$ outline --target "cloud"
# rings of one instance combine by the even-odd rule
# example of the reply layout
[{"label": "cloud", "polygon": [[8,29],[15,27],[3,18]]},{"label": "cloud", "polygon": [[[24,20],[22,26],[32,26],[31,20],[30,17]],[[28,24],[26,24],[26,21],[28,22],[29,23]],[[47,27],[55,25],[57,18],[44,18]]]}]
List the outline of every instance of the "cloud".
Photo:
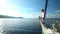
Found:
[{"label": "cloud", "polygon": [[54,13],[60,13],[60,10],[58,10]]},{"label": "cloud", "polygon": [[27,10],[32,11],[35,9],[31,8],[25,8],[22,10]]},{"label": "cloud", "polygon": [[12,10],[18,8],[16,5],[11,5],[9,4],[8,6],[7,2],[8,4],[7,0],[0,0],[0,8],[1,6],[0,11],[0,15],[5,15],[14,16],[18,16],[19,13],[15,11],[18,11],[16,10]]},{"label": "cloud", "polygon": [[46,14],[46,17],[49,18],[55,18],[55,15],[53,14]]},{"label": "cloud", "polygon": [[54,15],[53,13],[47,14],[46,15],[47,18],[60,18],[60,10],[58,10],[54,12]]},{"label": "cloud", "polygon": [[49,18],[60,18],[60,14],[47,14],[46,17]]},{"label": "cloud", "polygon": [[34,15],[25,13],[22,13],[15,11],[8,10],[4,9],[6,10],[0,10],[0,15],[6,15],[18,17],[30,18],[34,18]]},{"label": "cloud", "polygon": [[[6,15],[18,17],[22,16],[20,17],[30,18],[34,18],[38,17],[38,13],[34,12],[34,9],[32,8],[23,8],[14,4],[14,5],[9,4],[8,1],[10,0],[0,0],[0,15]],[[31,14],[25,13],[21,13],[23,12],[19,10],[27,10],[31,12]]]},{"label": "cloud", "polygon": [[32,1],[37,2],[39,0],[34,0]]}]

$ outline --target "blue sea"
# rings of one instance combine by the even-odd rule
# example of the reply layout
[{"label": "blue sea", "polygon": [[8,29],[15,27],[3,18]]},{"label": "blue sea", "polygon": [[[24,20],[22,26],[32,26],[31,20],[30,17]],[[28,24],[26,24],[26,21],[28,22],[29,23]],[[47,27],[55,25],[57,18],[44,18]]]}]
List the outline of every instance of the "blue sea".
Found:
[{"label": "blue sea", "polygon": [[[0,21],[2,24],[3,28],[3,32],[5,32],[7,34],[42,34],[42,30],[41,26],[39,22],[39,19],[35,18],[21,18],[23,19],[17,18],[0,18],[1,19],[3,20],[0,20]],[[45,22],[45,26],[48,28],[52,28],[52,24],[55,23],[58,30],[60,31],[59,27],[60,29],[60,18],[48,18],[50,19],[46,19]]]},{"label": "blue sea", "polygon": [[39,22],[39,19],[35,18],[25,18],[21,19],[15,18],[2,18],[3,30],[6,34],[42,34],[42,30]]}]

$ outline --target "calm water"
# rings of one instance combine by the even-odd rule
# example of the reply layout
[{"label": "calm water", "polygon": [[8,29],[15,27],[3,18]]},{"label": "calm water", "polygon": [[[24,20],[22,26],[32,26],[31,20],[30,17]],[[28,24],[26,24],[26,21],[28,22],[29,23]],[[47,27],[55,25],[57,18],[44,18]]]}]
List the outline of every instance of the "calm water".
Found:
[{"label": "calm water", "polygon": [[30,18],[19,19],[11,18],[5,18],[1,20],[1,21],[3,25],[3,31],[7,33],[5,34],[41,34],[42,33],[41,30],[42,32],[39,21],[40,20],[36,19],[32,18],[34,19]]}]

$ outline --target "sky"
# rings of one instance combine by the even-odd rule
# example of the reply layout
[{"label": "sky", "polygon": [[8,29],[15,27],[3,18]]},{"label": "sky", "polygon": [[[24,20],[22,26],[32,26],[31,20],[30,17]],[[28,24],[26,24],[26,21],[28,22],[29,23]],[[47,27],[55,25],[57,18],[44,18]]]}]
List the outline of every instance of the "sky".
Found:
[{"label": "sky", "polygon": [[[45,7],[45,0],[0,0],[0,15],[5,15],[18,17],[31,18],[38,18],[38,17],[40,14],[41,9],[44,9]],[[59,17],[60,13],[60,6],[59,8],[60,4],[59,5],[60,1],[59,3],[60,0],[49,0],[48,5],[47,11],[46,14],[47,12],[46,17],[49,18],[57,18],[58,17],[59,19],[60,15]]]},{"label": "sky", "polygon": [[46,17],[51,18],[60,18],[60,0],[49,0],[48,2],[48,6],[47,10],[46,14],[47,12]]}]

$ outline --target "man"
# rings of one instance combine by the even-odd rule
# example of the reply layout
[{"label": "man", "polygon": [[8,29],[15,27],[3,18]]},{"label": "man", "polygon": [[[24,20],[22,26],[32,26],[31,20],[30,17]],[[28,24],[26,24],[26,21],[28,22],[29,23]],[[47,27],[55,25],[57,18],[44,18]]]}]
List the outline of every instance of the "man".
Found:
[{"label": "man", "polygon": [[41,22],[44,22],[44,16],[45,12],[44,9],[42,9],[40,14],[39,19]]}]

